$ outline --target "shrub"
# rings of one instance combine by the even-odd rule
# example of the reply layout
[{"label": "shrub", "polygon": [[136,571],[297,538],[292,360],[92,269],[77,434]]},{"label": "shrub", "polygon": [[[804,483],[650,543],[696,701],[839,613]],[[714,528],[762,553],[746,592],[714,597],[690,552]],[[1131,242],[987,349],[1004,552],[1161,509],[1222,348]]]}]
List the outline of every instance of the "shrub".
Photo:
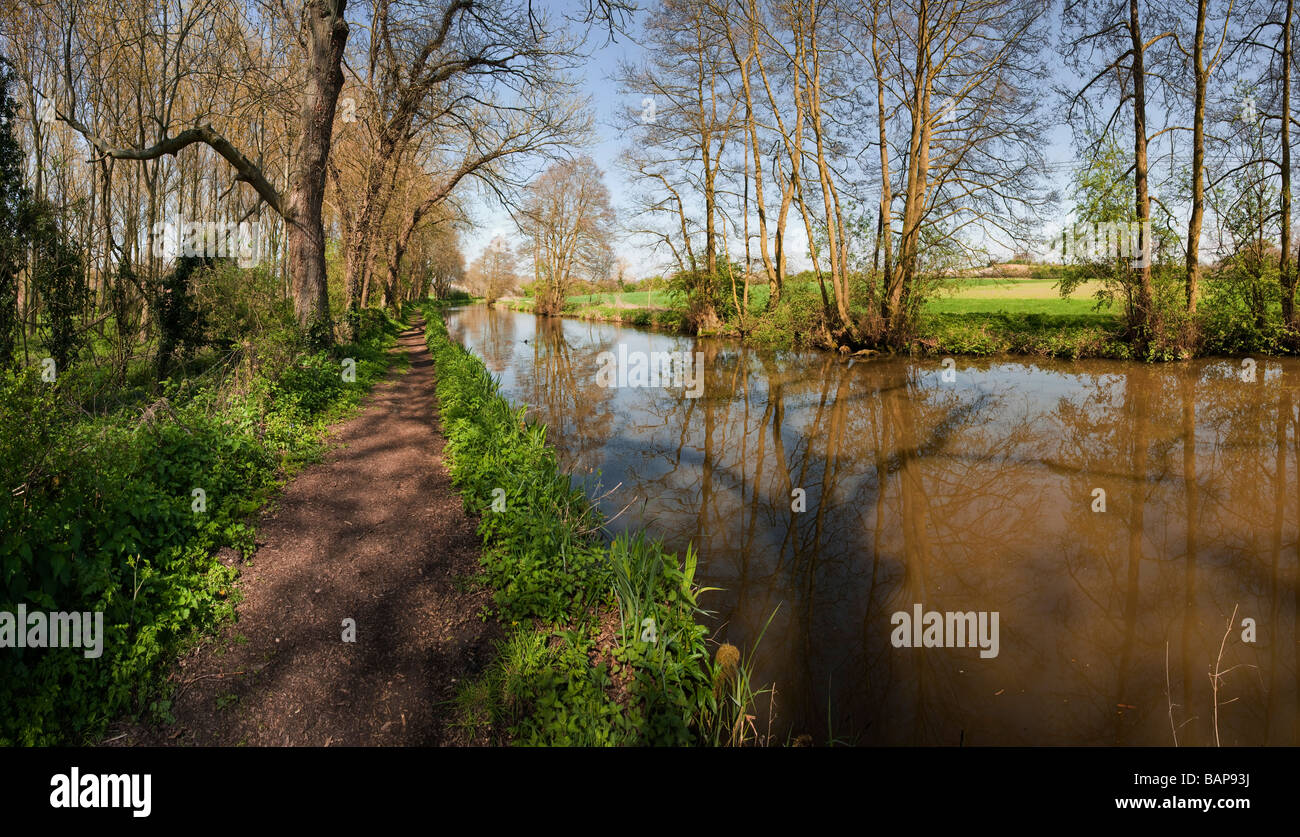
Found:
[{"label": "shrub", "polygon": [[1281,294],[1275,271],[1258,274],[1238,266],[1231,267],[1207,277],[1203,284],[1203,296],[1199,303],[1197,328],[1201,351],[1208,354],[1236,354],[1280,351],[1284,344],[1285,332],[1280,316]]},{"label": "shrub", "polygon": [[783,349],[824,344],[827,331],[824,313],[819,291],[815,284],[801,283],[788,283],[783,290],[781,298],[776,306],[753,319],[750,325],[750,338],[757,345]]}]

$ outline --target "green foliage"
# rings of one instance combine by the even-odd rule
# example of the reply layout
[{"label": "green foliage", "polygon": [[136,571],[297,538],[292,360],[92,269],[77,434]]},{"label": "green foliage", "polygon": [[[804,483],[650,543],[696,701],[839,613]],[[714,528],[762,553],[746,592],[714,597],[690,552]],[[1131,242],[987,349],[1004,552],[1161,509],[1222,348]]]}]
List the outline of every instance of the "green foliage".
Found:
[{"label": "green foliage", "polygon": [[557,636],[551,639],[544,632],[520,628],[498,647],[499,657],[484,679],[487,695],[488,717],[496,723],[508,726],[512,740],[522,744],[542,744],[558,746],[607,746],[634,741],[640,716],[636,711],[627,712],[606,692],[612,682],[608,666],[591,664],[585,650],[587,642],[580,636]]},{"label": "green foliage", "polygon": [[25,220],[33,254],[28,265],[32,289],[44,304],[43,342],[60,370],[69,366],[82,346],[81,319],[89,298],[83,268],[81,248],[65,225],[65,218],[49,202],[33,202]]},{"label": "green foliage", "polygon": [[268,342],[284,345],[296,329],[291,300],[283,295],[279,274],[272,268],[261,266],[250,269],[240,269],[232,259],[213,259],[210,263],[191,272],[187,288],[200,312],[203,331],[200,340],[205,345],[229,348],[241,341],[248,341],[265,349]]},{"label": "green foliage", "polygon": [[972,313],[950,314],[929,314],[921,322],[921,336],[916,345],[922,352],[936,354],[987,355],[1009,353],[1077,359],[1084,357],[1131,358],[1132,348],[1121,337],[1119,320],[1088,315],[1078,316],[1017,313]]},{"label": "green foliage", "polygon": [[[433,323],[442,323],[436,312],[430,315],[430,342],[439,371],[438,390],[449,451],[454,463],[452,477],[469,511],[483,517],[479,528],[485,544],[484,562],[488,581],[497,591],[496,599],[501,617],[515,620],[534,616],[555,622],[584,605],[587,592],[603,583],[604,568],[600,546],[589,537],[598,524],[580,489],[573,487],[569,478],[558,470],[553,449],[546,445],[544,426],[524,426],[523,415],[497,394],[495,382],[476,358],[463,351],[444,350],[434,342]],[[491,511],[496,492],[504,492],[505,513]]]},{"label": "green foliage", "polygon": [[177,260],[172,270],[167,273],[149,295],[149,301],[154,315],[153,320],[160,336],[157,357],[157,374],[160,379],[167,376],[177,351],[187,354],[202,344],[205,325],[203,312],[197,306],[191,287],[191,276],[198,270],[212,267],[214,259],[202,257],[184,256]]},{"label": "green foliage", "polygon": [[[710,739],[702,720],[715,705],[698,597],[704,591],[694,586],[695,554],[688,549],[684,562],[641,536],[622,536],[607,544],[600,536],[602,520],[581,491],[560,470],[542,425],[532,425],[499,394],[496,382],[477,358],[449,340],[437,307],[427,307],[427,338],[438,373],[438,395],[451,473],[469,511],[480,517],[484,580],[494,589],[496,613],[511,629],[486,677],[462,689],[461,710],[473,725],[488,722],[517,743],[579,745],[698,743]],[[614,616],[617,638],[601,627]]]},{"label": "green foliage", "polygon": [[[1067,296],[1082,282],[1092,280],[1101,283],[1096,297],[1100,306],[1123,313],[1128,337],[1144,360],[1170,360],[1189,355],[1181,280],[1173,271],[1181,251],[1178,233],[1171,227],[1172,217],[1138,219],[1133,202],[1131,153],[1110,136],[1092,150],[1085,167],[1075,174],[1073,186],[1075,229],[1063,232],[1066,253],[1072,260],[1072,268],[1062,274],[1058,287],[1062,296]],[[1137,268],[1139,230],[1143,239],[1141,248],[1151,265],[1151,297],[1149,310],[1144,310],[1141,289],[1142,271]],[[1094,239],[1102,245],[1077,251],[1082,240]],[[1078,233],[1072,245],[1069,240],[1073,233]],[[1150,226],[1141,232],[1143,221]]]},{"label": "green foliage", "polygon": [[670,277],[668,284],[668,295],[674,306],[683,310],[687,321],[692,324],[698,333],[701,329],[708,331],[716,328],[718,319],[725,322],[737,316],[736,302],[732,295],[731,286],[733,279],[737,284],[738,291],[744,272],[742,266],[732,261],[724,255],[718,255],[715,270],[711,273],[703,269],[677,272]]},{"label": "green foliage", "polygon": [[819,291],[814,283],[791,283],[785,285],[781,298],[776,305],[756,316],[750,322],[750,339],[757,345],[785,349],[816,344],[818,336],[826,333],[827,326]]},{"label": "green foliage", "polygon": [[1267,269],[1260,270],[1243,263],[1248,257],[1239,254],[1231,259],[1224,269],[1207,276],[1203,286],[1203,296],[1198,307],[1198,333],[1201,351],[1208,354],[1277,353],[1286,348],[1286,331],[1281,319],[1281,295],[1276,264]]},{"label": "green foliage", "polygon": [[16,103],[9,91],[14,76],[7,61],[0,56],[0,368],[8,366],[14,359],[19,320],[18,303],[19,274],[26,261],[27,232],[23,217],[28,200],[28,193],[23,182],[25,163],[22,148],[15,133]]},{"label": "green foliage", "polygon": [[[282,371],[265,366],[248,388],[233,391],[188,380],[164,384],[165,394],[141,415],[131,409],[89,417],[79,407],[84,376],[60,374],[57,383],[44,383],[34,370],[0,372],[0,572],[0,610],[13,611],[20,602],[39,610],[104,611],[105,638],[103,656],[86,660],[81,649],[6,649],[0,660],[0,743],[37,745],[91,742],[115,717],[164,707],[160,676],[183,643],[231,614],[233,570],[216,561],[215,550],[223,545],[249,555],[253,546],[249,517],[286,477],[286,468],[316,455],[323,426],[356,402],[388,366],[388,328],[363,345],[340,347],[340,355],[356,358],[356,383],[343,384],[339,357],[307,352]],[[201,511],[193,490],[204,491]]]},{"label": "green foliage", "polygon": [[[1281,317],[1275,252],[1262,260],[1251,251],[1243,251],[1220,268],[1203,272],[1202,295],[1194,330],[1184,314],[1185,276],[1180,262],[1170,260],[1152,266],[1153,299],[1164,326],[1150,343],[1144,356],[1137,357],[1123,320],[1109,306],[1124,310],[1124,301],[1112,289],[1093,299],[1038,296],[1041,284],[1049,281],[1072,291],[1097,276],[1092,264],[1039,265],[1030,279],[968,278],[946,281],[957,288],[1005,287],[1006,296],[943,296],[927,298],[911,348],[912,352],[981,355],[1010,353],[1067,358],[1099,357],[1167,361],[1188,356],[1191,334],[1199,335],[1198,354],[1277,353],[1289,350]],[[778,349],[823,346],[826,324],[817,286],[807,271],[787,281],[779,304],[766,311],[767,286],[753,285],[746,340],[753,345]],[[570,298],[566,316],[684,332],[690,329],[685,310],[617,307],[602,303],[613,295],[601,293],[591,305],[585,296]],[[511,310],[531,311],[528,299],[506,304]],[[737,333],[735,320],[721,326],[725,333]],[[854,299],[869,297],[866,288],[855,288]]]}]

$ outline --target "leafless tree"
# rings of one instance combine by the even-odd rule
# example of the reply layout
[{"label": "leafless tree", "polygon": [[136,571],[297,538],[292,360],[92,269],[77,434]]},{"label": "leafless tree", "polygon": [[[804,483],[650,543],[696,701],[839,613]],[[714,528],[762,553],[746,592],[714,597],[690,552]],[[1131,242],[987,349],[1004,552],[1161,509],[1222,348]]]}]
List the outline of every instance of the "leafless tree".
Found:
[{"label": "leafless tree", "polygon": [[554,163],[529,186],[521,206],[515,215],[515,220],[533,255],[536,284],[537,313],[555,315],[561,311],[573,281],[580,271],[588,270],[608,253],[615,219],[609,192],[603,181],[603,174],[589,157],[581,157],[574,160]]}]

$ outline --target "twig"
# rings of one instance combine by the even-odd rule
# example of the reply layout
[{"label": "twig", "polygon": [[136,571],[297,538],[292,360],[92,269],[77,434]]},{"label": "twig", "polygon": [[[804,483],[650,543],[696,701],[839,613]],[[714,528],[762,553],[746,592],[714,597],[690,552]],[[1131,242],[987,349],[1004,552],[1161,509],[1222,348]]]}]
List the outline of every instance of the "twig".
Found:
[{"label": "twig", "polygon": [[1216,747],[1221,746],[1218,725],[1218,710],[1219,706],[1218,695],[1219,681],[1224,672],[1220,671],[1221,660],[1228,635],[1231,631],[1234,624],[1238,606],[1234,603],[1234,611],[1227,623],[1214,669],[1210,676],[1212,683],[1214,710],[1213,721]]},{"label": "twig", "polygon": [[1179,747],[1178,742],[1176,728],[1174,724],[1173,711],[1174,704],[1172,704],[1169,673],[1169,644],[1167,640],[1166,645],[1166,657],[1165,661],[1166,677],[1166,693],[1168,708],[1168,713],[1175,747]]},{"label": "twig", "polygon": [[[179,687],[172,701],[178,700],[188,686],[201,680],[213,678],[223,678],[228,675],[223,672],[219,672],[198,676],[181,682]],[[245,674],[246,672],[242,670],[228,674],[232,677]]]}]

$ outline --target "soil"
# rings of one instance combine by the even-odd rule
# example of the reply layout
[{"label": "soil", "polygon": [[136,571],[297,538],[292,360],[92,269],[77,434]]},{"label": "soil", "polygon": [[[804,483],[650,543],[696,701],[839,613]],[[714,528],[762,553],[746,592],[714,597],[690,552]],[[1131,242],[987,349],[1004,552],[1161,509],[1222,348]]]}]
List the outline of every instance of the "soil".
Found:
[{"label": "soil", "polygon": [[[454,699],[459,685],[478,676],[492,657],[499,626],[480,617],[491,593],[472,583],[479,571],[479,539],[452,486],[442,453],[445,442],[436,414],[433,364],[420,323],[400,335],[396,349],[410,356],[409,370],[395,372],[375,388],[359,414],[331,430],[325,460],[302,471],[259,522],[256,553],[242,569],[236,621],[177,663],[172,675],[174,725],[117,727],[105,743],[116,745],[318,746],[487,744],[487,738],[457,726]],[[344,642],[344,619],[355,619],[355,642]]]}]

